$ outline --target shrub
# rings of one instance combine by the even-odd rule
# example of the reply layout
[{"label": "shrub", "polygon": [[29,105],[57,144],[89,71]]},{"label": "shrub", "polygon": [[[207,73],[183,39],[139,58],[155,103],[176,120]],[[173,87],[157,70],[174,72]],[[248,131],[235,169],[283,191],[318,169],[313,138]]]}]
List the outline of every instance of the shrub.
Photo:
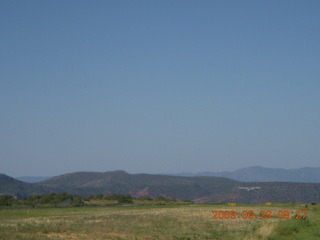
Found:
[{"label": "shrub", "polygon": [[123,195],[120,195],[118,199],[118,204],[124,204],[133,203],[133,199],[132,199],[131,195],[127,194]]},{"label": "shrub", "polygon": [[152,198],[148,196],[143,196],[139,197],[139,200],[146,200],[153,201],[153,198]]},{"label": "shrub", "polygon": [[4,195],[0,196],[0,206],[11,206],[14,200],[15,199],[11,196],[7,195]]}]

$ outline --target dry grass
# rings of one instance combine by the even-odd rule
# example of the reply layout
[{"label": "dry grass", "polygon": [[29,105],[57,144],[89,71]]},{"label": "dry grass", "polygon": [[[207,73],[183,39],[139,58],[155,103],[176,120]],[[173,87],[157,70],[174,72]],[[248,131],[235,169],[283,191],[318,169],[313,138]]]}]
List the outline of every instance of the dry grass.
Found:
[{"label": "dry grass", "polygon": [[267,239],[273,231],[276,222],[281,221],[276,218],[268,219],[259,219],[261,218],[247,219],[240,218],[232,219],[212,219],[212,210],[235,210],[239,215],[243,211],[253,210],[255,214],[263,210],[269,209],[274,212],[278,211],[278,207],[244,206],[206,205],[191,205],[189,206],[165,206],[131,207],[106,207],[58,209],[4,210],[0,211],[0,239],[96,239],[210,239]]}]

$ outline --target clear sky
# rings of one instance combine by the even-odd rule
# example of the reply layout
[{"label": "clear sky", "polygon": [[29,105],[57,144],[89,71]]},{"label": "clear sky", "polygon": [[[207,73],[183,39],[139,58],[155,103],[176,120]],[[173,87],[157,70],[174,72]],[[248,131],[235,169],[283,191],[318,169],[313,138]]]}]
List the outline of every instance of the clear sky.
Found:
[{"label": "clear sky", "polygon": [[214,0],[191,1],[185,0],[118,0],[112,1],[92,0],[20,1],[0,0],[0,172],[13,176],[49,176],[78,171],[109,171],[121,169],[131,173],[158,173],[216,171],[232,171],[243,167],[256,166],[287,168],[319,167],[320,145],[320,0],[301,1],[289,0],[236,1]]}]

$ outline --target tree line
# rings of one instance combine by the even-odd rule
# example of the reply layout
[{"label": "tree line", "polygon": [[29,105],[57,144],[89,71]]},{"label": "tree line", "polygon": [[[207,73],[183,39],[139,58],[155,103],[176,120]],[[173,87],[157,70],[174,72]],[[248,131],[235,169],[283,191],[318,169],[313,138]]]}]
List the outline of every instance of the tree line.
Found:
[{"label": "tree line", "polygon": [[85,201],[96,200],[110,200],[117,201],[117,204],[132,204],[134,200],[147,201],[175,202],[178,200],[171,198],[166,198],[162,196],[158,196],[158,197],[154,199],[148,196],[144,196],[137,198],[132,197],[130,194],[119,194],[115,193],[107,195],[99,194],[94,195],[90,195],[85,198],[79,195],[70,194],[63,192],[65,193],[54,193],[38,195],[33,195],[23,198],[18,198],[17,196],[7,195],[0,195],[0,207],[14,207],[25,206],[29,207],[44,206],[53,206],[51,207],[64,205],[71,206],[83,206]]},{"label": "tree line", "polygon": [[56,206],[59,204],[63,204],[76,206],[80,206],[83,202],[82,197],[79,195],[74,195],[66,193],[49,193],[51,194],[33,195],[29,196],[25,198],[17,198],[16,196],[6,195],[0,195],[0,205],[1,207],[24,206],[34,207],[40,205],[52,206]]}]

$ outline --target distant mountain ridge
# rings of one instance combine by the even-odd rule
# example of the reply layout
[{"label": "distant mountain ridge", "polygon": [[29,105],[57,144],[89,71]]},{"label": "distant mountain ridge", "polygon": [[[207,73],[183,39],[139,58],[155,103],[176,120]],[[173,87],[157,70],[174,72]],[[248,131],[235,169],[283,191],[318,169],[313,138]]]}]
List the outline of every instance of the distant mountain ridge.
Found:
[{"label": "distant mountain ridge", "polygon": [[296,169],[269,168],[262,167],[258,166],[253,166],[255,167],[251,167],[239,169],[233,172],[209,172],[187,173],[177,173],[169,174],[167,175],[182,176],[190,176],[188,177],[197,176],[208,176],[223,177],[231,179],[238,181],[249,182],[292,182],[315,183],[320,183],[320,167],[316,168],[307,167]]},{"label": "distant mountain ridge", "polygon": [[[0,194],[17,195],[24,196],[54,192],[66,192],[72,194],[78,194],[85,197],[92,194],[102,194],[106,195],[111,193],[130,194],[134,197],[147,196],[155,198],[161,196],[183,200],[192,200],[196,202],[225,202],[248,203],[281,202],[299,202],[303,203],[320,202],[320,183],[304,183],[282,182],[241,182],[221,177],[202,176],[190,177],[175,176],[148,174],[131,174],[121,171],[103,172],[78,172],[60,175],[37,183],[25,183],[12,178],[3,174],[0,175]],[[260,187],[255,190],[249,190],[253,187]]]},{"label": "distant mountain ridge", "polygon": [[[161,173],[158,175],[181,176],[188,177],[203,176],[207,176],[222,177],[227,178],[238,181],[249,182],[292,182],[315,183],[320,183],[320,167],[315,168],[307,167],[296,169],[269,168],[259,166],[252,166],[254,167],[242,168],[235,171],[213,172],[205,171],[207,172],[189,173]],[[53,177],[50,177],[24,176],[26,177],[17,177],[18,180],[29,183],[34,183],[44,181]]]},{"label": "distant mountain ridge", "polygon": [[43,181],[48,179],[52,177],[46,177],[38,176],[40,177],[36,176],[37,177],[29,176],[24,176],[22,177],[17,177],[16,179],[20,181],[22,181],[28,183],[34,183]]}]

